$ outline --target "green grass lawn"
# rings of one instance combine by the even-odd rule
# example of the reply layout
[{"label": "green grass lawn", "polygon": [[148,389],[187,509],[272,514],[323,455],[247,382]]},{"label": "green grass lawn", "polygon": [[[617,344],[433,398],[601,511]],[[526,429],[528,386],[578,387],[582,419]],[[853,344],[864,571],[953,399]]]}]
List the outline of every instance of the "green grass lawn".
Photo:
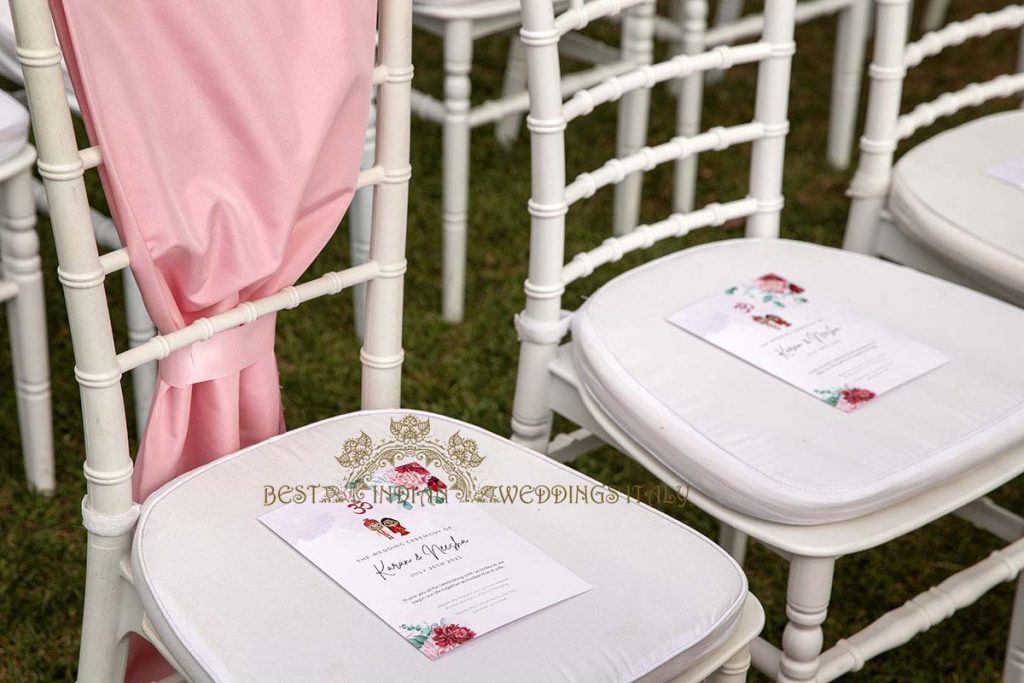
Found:
[{"label": "green grass lawn", "polygon": [[[432,124],[414,120],[405,337],[404,405],[448,414],[502,434],[508,434],[517,347],[511,316],[522,307],[528,236],[529,143],[524,135],[511,150],[497,146],[491,128],[476,131],[473,140],[467,316],[462,326],[447,325],[440,319],[440,130]],[[0,382],[0,624],[0,681],[73,680],[76,666],[84,580],[85,535],[78,510],[84,490],[82,428],[71,346],[48,221],[40,220],[49,312],[58,490],[51,499],[34,496],[25,490],[11,381]],[[849,173],[832,171],[824,162],[834,21],[827,19],[799,29],[791,100],[783,235],[838,247],[846,216]],[[996,540],[961,521],[948,518],[875,551],[844,558],[837,566],[833,603],[825,629],[827,645],[993,550]],[[350,297],[346,294],[279,316],[278,352],[288,425],[296,426],[359,408],[358,344],[353,335]],[[872,661],[852,681],[989,681],[1000,674],[1013,587],[1004,585],[958,615],[902,648]],[[934,97],[940,87],[957,87],[1013,69],[1018,35],[1004,32],[994,39],[974,43],[927,62],[908,82],[907,105]],[[760,547],[753,547],[746,566],[752,589],[767,609],[767,636],[778,643],[784,623],[786,563]],[[614,106],[602,108],[570,133],[570,175],[596,167],[614,152]],[[705,93],[705,126],[737,123],[751,115],[754,70],[742,67]],[[747,149],[702,158],[699,193],[705,201],[736,199],[745,193]],[[569,214],[568,255],[599,242],[610,232],[610,192],[602,193]],[[611,485],[655,487],[653,476],[609,447],[581,458],[575,467]],[[596,285],[651,256],[712,239],[739,236],[739,231],[718,229],[663,243],[642,256],[633,254],[569,289],[565,306],[574,309]],[[473,75],[475,101],[499,93],[508,38],[498,36],[477,43]],[[440,92],[440,42],[418,34],[414,51],[418,87]],[[662,219],[670,210],[670,168],[650,173],[645,182],[644,220]],[[671,137],[675,101],[659,90],[652,106],[651,139],[655,144]],[[346,230],[342,230],[313,266],[312,276],[348,264]],[[665,511],[712,536],[716,525],[696,508],[674,505]],[[1001,6],[993,0],[957,1],[951,12],[957,19]],[[125,347],[119,278],[109,279],[115,329]],[[1015,482],[996,494],[998,500],[1019,509],[1024,501],[1024,487]],[[8,346],[0,343],[0,379],[11,377]],[[962,116],[932,126],[927,135],[965,120]],[[91,184],[99,203],[101,194],[94,176]]]}]

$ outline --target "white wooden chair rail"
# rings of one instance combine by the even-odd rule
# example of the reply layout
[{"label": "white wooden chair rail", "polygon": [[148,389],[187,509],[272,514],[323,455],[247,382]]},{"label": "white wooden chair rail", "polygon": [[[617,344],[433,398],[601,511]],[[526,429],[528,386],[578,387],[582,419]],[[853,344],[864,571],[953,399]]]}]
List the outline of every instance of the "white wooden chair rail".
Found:
[{"label": "white wooden chair rail", "polygon": [[958,46],[971,39],[989,35],[997,31],[1021,28],[1024,24],[1024,5],[1011,5],[994,12],[977,14],[967,20],[960,22],[953,22],[940,29],[927,33],[918,40],[907,45],[904,50],[904,63],[906,68],[916,67],[926,58],[937,55],[948,47]]},{"label": "white wooden chair rail", "polygon": [[563,106],[563,115],[568,122],[592,112],[594,108],[602,104],[619,100],[623,94],[643,88],[650,89],[656,84],[715,69],[727,69],[733,66],[760,61],[771,52],[770,44],[758,42],[739,46],[722,46],[694,55],[681,54],[659,63],[644,66],[604,80],[598,84],[575,93]]},{"label": "white wooden chair rail", "polygon": [[[821,654],[821,664],[815,680],[825,683],[862,669],[867,661],[907,643],[915,637],[950,618],[958,611],[974,603],[999,584],[1014,581],[1024,567],[1024,540],[1018,540],[1003,548],[992,552],[989,557],[948,577],[941,582],[907,601],[899,607],[887,612],[853,635],[840,639],[830,648]],[[754,666],[771,677],[778,676],[781,651],[763,639],[759,639],[750,646]]]},{"label": "white wooden chair rail", "polygon": [[234,328],[251,324],[259,319],[286,309],[291,309],[319,297],[337,294],[346,289],[379,277],[401,277],[405,271],[404,262],[384,273],[376,262],[370,261],[341,271],[331,272],[312,280],[297,285],[284,287],[273,295],[245,302],[226,312],[207,318],[201,318],[187,326],[164,335],[158,335],[141,345],[119,354],[117,358],[121,371],[125,372],[145,363],[165,358],[170,354],[198,342],[209,340],[217,334]]},{"label": "white wooden chair rail", "polygon": [[1024,73],[1010,75],[1004,74],[982,83],[973,83],[957,91],[945,93],[931,101],[917,105],[909,112],[900,116],[897,122],[896,139],[900,141],[910,137],[918,130],[931,125],[941,118],[951,116],[964,109],[980,106],[991,100],[1011,97],[1024,91]]},{"label": "white wooden chair rail", "polygon": [[[718,23],[707,29],[704,38],[704,46],[711,47],[727,45],[760,35],[764,25],[764,13],[755,13],[724,23]],[[823,17],[832,15],[852,4],[852,0],[811,0],[797,3],[795,14],[797,24],[807,23]],[[679,23],[668,18],[659,16],[655,18],[655,35],[659,40],[670,41],[682,40],[684,32]]]},{"label": "white wooden chair rail", "polygon": [[611,17],[618,15],[629,8],[649,2],[649,0],[590,0],[586,2],[576,4],[567,11],[558,16],[555,21],[555,28],[559,36],[564,36],[571,31],[576,31],[584,29],[591,23],[599,19]]},{"label": "white wooden chair rail", "polygon": [[730,221],[753,216],[758,212],[758,200],[750,197],[721,204],[716,202],[686,214],[674,214],[661,222],[639,226],[627,234],[606,239],[599,247],[576,255],[562,268],[562,283],[566,285],[592,274],[597,267],[620,260],[626,254],[637,250],[649,248],[659,241],[670,238],[681,237],[698,228],[720,226]]},{"label": "white wooden chair rail", "polygon": [[[477,127],[495,122],[507,116],[526,112],[529,108],[529,93],[523,92],[517,95],[500,100],[491,100],[473,108],[468,115],[471,127]],[[563,77],[562,92],[566,96],[605,81],[612,77],[630,72],[635,65],[625,62],[618,62],[610,64],[604,64],[578,72],[571,73]]]},{"label": "white wooden chair rail", "polygon": [[693,137],[680,136],[660,145],[645,148],[627,157],[611,159],[595,171],[581,173],[565,188],[566,201],[570,206],[581,199],[593,196],[598,189],[622,182],[630,173],[653,170],[659,165],[704,152],[724,150],[736,145],[755,141],[764,136],[764,126],[756,122],[727,127],[716,127]]}]

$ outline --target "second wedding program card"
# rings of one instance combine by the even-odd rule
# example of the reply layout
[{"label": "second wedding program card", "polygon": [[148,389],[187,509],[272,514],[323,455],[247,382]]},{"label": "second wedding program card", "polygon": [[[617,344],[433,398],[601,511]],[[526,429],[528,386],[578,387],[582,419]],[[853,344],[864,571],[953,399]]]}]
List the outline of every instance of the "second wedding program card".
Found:
[{"label": "second wedding program card", "polygon": [[947,363],[951,357],[875,321],[860,316],[811,292],[779,275],[770,273],[693,304],[669,317],[670,322],[757,367],[845,412],[851,412],[886,392]]},{"label": "second wedding program card", "polygon": [[1020,190],[1024,190],[1024,157],[1009,159],[985,169],[986,173],[992,177]]},{"label": "second wedding program card", "polygon": [[473,504],[454,501],[408,508],[394,503],[361,502],[285,505],[259,517],[262,522],[405,638],[424,655],[433,660],[475,638],[528,615],[590,590],[591,586]]}]

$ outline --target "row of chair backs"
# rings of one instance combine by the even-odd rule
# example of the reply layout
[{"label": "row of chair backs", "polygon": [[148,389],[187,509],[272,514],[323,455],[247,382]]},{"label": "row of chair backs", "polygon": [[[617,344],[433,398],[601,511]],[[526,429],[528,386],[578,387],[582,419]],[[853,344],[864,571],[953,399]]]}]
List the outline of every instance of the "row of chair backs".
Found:
[{"label": "row of chair backs", "polygon": [[908,42],[908,28],[911,0],[877,0],[874,56],[869,72],[871,81],[866,122],[860,144],[861,152],[857,170],[849,190],[852,202],[843,248],[871,254],[876,242],[879,219],[890,184],[895,151],[899,142],[941,118],[951,116],[964,109],[979,106],[993,99],[1009,97],[1024,91],[1024,44],[1014,73],[1001,75],[987,81],[973,83],[958,90],[945,92],[934,99],[920,104],[908,112],[902,113],[903,84],[908,71],[945,50],[995,33],[1024,28],[1024,5],[1011,5],[994,12],[978,14],[966,21],[950,23],[912,42]]}]

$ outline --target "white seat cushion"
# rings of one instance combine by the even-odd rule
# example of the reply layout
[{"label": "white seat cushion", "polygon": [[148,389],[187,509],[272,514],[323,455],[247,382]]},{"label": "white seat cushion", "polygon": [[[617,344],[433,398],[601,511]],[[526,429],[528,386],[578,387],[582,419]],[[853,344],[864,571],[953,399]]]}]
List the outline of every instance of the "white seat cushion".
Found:
[{"label": "white seat cushion", "polygon": [[390,435],[391,420],[411,414],[430,421],[430,436],[446,444],[453,433],[475,440],[484,461],[472,470],[479,484],[602,485],[541,455],[465,423],[430,414],[407,411],[370,411],[341,416],[302,428],[227,457],[176,479],[146,500],[135,535],[132,563],[138,589],[158,633],[190,677],[197,681],[376,681],[395,678],[412,681],[575,681],[589,683],[632,681],[652,673],[661,681],[674,676],[728,638],[746,597],[746,581],[739,567],[715,544],[677,521],[635,502],[572,504],[484,504],[487,512],[595,587],[588,592],[499,629],[431,663],[355,599],[258,521],[271,507],[264,506],[264,486],[345,481],[336,459],[344,442],[366,432],[375,442]]},{"label": "white seat cushion", "polygon": [[6,92],[0,91],[0,164],[12,158],[22,151],[28,143],[29,113],[23,105]]},{"label": "white seat cushion", "polygon": [[[792,524],[818,524],[856,517],[884,507],[968,469],[1024,437],[1024,311],[962,287],[872,258],[801,242],[747,239],[718,242],[679,252],[630,271],[606,284],[577,311],[572,321],[573,359],[583,389],[598,409],[643,448],[693,486],[720,503],[757,518]],[[887,393],[852,414],[838,410],[669,323],[666,318],[686,306],[768,272],[777,273],[830,300],[952,355],[953,361]]]},{"label": "white seat cushion", "polygon": [[980,278],[1010,300],[1024,306],[1024,191],[986,174],[986,169],[1005,161],[1024,158],[1024,111],[1017,110],[987,116],[946,131],[919,144],[902,157],[895,166],[889,204],[900,228],[953,264]]}]

